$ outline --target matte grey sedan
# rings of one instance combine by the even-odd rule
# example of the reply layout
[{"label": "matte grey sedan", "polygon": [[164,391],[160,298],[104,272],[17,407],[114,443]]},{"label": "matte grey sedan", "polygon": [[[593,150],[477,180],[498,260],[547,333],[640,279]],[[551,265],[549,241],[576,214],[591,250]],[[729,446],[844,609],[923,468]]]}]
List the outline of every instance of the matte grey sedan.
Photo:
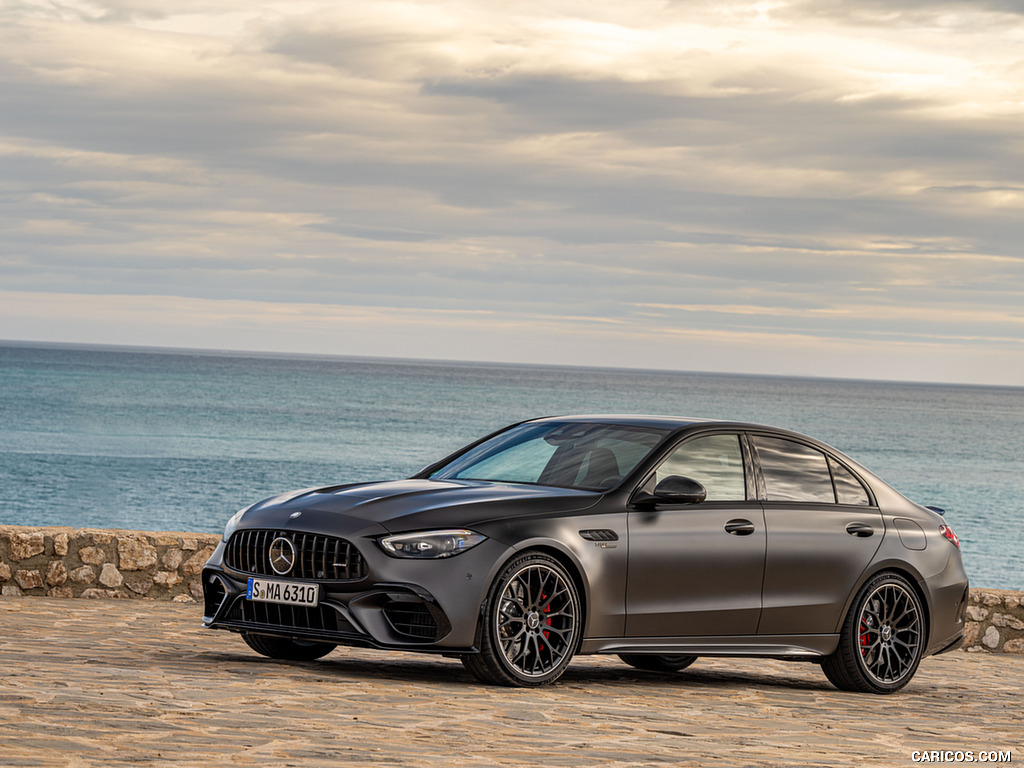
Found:
[{"label": "matte grey sedan", "polygon": [[702,656],[761,656],[816,662],[834,685],[845,690],[888,694],[908,684],[922,659],[962,645],[968,586],[957,537],[938,511],[915,504],[851,459],[817,440],[789,431],[748,423],[651,416],[574,416],[533,419],[493,433],[404,480],[306,489],[265,500],[235,513],[203,573],[206,627],[234,631],[256,652],[276,658],[311,661],[342,645],[436,653],[457,658],[480,681],[520,687],[557,681],[576,654],[615,654],[634,668],[668,673],[683,669]]}]

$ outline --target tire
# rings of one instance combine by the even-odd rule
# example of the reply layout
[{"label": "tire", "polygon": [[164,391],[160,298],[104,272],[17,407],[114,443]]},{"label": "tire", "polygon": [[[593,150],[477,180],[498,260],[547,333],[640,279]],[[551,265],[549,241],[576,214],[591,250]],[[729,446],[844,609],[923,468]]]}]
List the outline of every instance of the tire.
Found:
[{"label": "tire", "polygon": [[271,658],[298,661],[309,661],[321,658],[337,648],[336,644],[290,639],[250,633],[243,633],[242,638],[249,647],[261,654]]},{"label": "tire", "polygon": [[462,663],[479,680],[486,683],[519,687],[532,687],[552,683],[563,674],[579,646],[582,630],[582,605],[574,580],[559,562],[544,554],[533,552],[519,556],[506,566],[492,584],[483,608],[478,633],[480,653],[461,656]]},{"label": "tire", "polygon": [[841,629],[839,645],[835,651],[821,663],[826,676],[837,688],[847,691],[882,694],[892,693],[904,687],[913,677],[923,656],[926,634],[926,616],[919,597],[908,581],[899,575],[889,573],[876,576],[862,587],[854,601]]},{"label": "tire", "polygon": [[691,665],[699,657],[688,655],[662,655],[640,654],[619,654],[619,658],[627,664],[637,669],[658,672],[673,672],[681,670]]}]

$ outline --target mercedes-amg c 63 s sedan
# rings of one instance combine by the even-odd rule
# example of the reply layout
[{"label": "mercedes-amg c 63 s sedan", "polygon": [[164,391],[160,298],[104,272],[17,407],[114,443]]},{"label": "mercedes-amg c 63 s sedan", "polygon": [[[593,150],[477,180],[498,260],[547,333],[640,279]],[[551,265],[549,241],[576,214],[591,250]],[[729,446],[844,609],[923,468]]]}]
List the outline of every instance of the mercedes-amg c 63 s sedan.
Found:
[{"label": "mercedes-amg c 63 s sedan", "polygon": [[265,500],[235,513],[203,573],[206,627],[236,631],[251,648],[265,656],[299,660],[317,659],[340,645],[438,653],[459,658],[478,680],[530,687],[559,679],[575,654],[615,654],[634,668],[667,672],[684,668],[701,656],[761,656],[818,662],[831,683],[845,690],[890,694],[908,683],[923,658],[961,645],[969,590],[956,535],[938,512],[913,503],[854,461],[814,438],[757,424],[648,416],[577,416],[536,419],[514,425],[481,439],[405,480],[305,489]]}]

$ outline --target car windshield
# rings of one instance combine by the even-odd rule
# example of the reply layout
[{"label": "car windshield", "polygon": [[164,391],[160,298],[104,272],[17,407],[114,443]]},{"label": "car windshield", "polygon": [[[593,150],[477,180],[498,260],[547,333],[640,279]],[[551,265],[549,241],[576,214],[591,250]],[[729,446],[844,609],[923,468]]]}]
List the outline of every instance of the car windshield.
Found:
[{"label": "car windshield", "polygon": [[546,421],[522,424],[500,433],[463,454],[431,475],[433,479],[454,479],[520,483],[603,491],[617,486],[665,436],[665,430],[609,424]]}]

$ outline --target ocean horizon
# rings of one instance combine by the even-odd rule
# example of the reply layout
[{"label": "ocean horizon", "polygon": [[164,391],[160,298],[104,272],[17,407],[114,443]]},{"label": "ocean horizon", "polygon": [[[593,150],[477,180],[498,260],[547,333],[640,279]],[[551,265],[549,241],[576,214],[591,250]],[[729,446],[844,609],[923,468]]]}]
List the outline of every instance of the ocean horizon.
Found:
[{"label": "ocean horizon", "polygon": [[917,503],[941,507],[961,539],[972,587],[1024,589],[1024,471],[1024,387],[776,376],[751,374],[414,359],[351,357],[317,354],[0,341],[0,480],[6,489],[0,504],[0,524],[39,525],[218,532],[235,510],[268,495],[301,487],[405,477],[479,436],[528,417],[574,413],[648,413],[751,421],[789,428],[824,440],[869,468]]}]

